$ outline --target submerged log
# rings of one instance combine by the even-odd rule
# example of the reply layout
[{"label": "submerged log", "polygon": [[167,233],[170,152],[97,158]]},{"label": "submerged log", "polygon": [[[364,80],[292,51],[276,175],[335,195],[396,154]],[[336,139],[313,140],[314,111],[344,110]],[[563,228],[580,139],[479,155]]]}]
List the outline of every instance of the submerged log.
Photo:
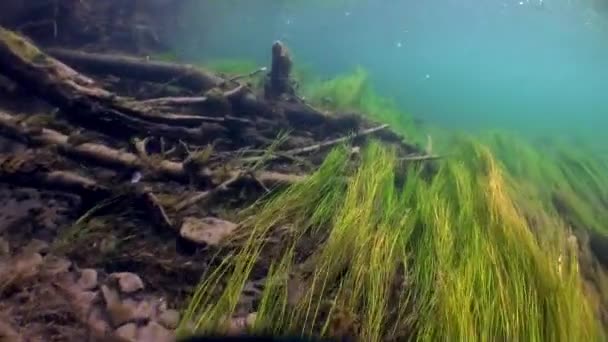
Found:
[{"label": "submerged log", "polygon": [[[242,85],[238,85],[233,89],[223,93],[224,98],[232,104],[234,111],[244,116],[256,116],[283,121],[285,126],[292,126],[304,129],[309,129],[333,124],[336,119],[326,115],[295,97],[290,77],[292,62],[287,48],[278,41],[273,47],[272,67],[265,88],[265,98],[258,96]],[[180,83],[181,78],[190,67],[172,63],[154,62],[127,57],[119,57],[107,54],[91,53],[61,49],[48,49],[51,55],[79,70],[96,75],[113,75],[124,78],[162,83],[167,81],[164,77],[170,75],[175,79],[174,84],[190,89],[200,90],[201,82],[189,80]],[[242,118],[226,115],[217,119],[209,117],[194,118],[190,116],[162,115],[151,115],[144,113],[132,113],[145,120],[170,125],[190,125],[201,122],[212,122],[246,124],[250,122]],[[199,105],[207,103],[209,99],[207,96],[150,99],[138,102],[144,108],[159,108],[175,106]],[[211,87],[229,82],[197,67],[192,72],[197,75],[194,79],[209,80],[204,83]],[[338,125],[332,125],[337,131],[357,130],[358,126],[342,127]],[[277,101],[283,94],[292,95],[290,101]],[[167,132],[165,127],[165,135],[175,135],[177,132]],[[196,132],[183,132],[188,135]],[[163,77],[156,77],[160,73]],[[156,127],[161,134],[160,127]]]},{"label": "submerged log", "polygon": [[111,194],[110,190],[91,179],[69,171],[58,170],[54,158],[51,153],[38,151],[30,151],[16,155],[4,154],[0,155],[0,181],[23,186],[75,193],[85,197],[90,201],[97,201],[107,197]]},{"label": "submerged log", "polygon": [[[139,170],[147,174],[170,178],[180,181],[187,181],[194,180],[200,182],[210,182],[214,175],[208,170],[197,170],[193,173],[183,163],[171,161],[151,156],[145,159],[135,154],[115,149],[99,143],[93,143],[73,144],[69,142],[69,137],[59,132],[45,128],[32,128],[22,123],[18,123],[13,116],[0,112],[0,135],[19,141],[33,147],[47,146],[56,148],[58,152],[75,159],[91,161],[102,166],[117,167],[122,169]],[[291,184],[304,180],[304,176],[265,171],[257,171],[254,177],[266,186]],[[226,176],[233,177],[240,175],[240,171],[232,171]]]},{"label": "submerged log", "polygon": [[71,171],[55,170],[48,161],[49,152],[30,152],[17,155],[0,155],[0,182],[5,182],[15,185],[77,194],[82,198],[87,207],[93,206],[99,202],[115,196],[124,196],[131,199],[135,205],[149,213],[150,222],[165,229],[175,230],[173,224],[156,198],[148,189],[135,187],[126,188],[122,187],[114,189],[101,184],[95,180]]},{"label": "submerged log", "polygon": [[84,72],[97,75],[116,75],[122,77],[159,83],[169,83],[181,86],[189,89],[197,93],[219,86],[225,82],[222,78],[200,68],[188,65],[165,62],[153,61],[125,56],[121,56],[83,52],[64,49],[48,49],[47,52],[52,56],[75,68]]},{"label": "submerged log", "polygon": [[282,42],[278,41],[272,45],[272,60],[271,69],[265,87],[265,97],[268,99],[278,99],[283,95],[295,95],[290,79],[292,66],[293,63],[288,49]]},{"label": "submerged log", "polygon": [[[20,86],[61,109],[70,121],[87,128],[101,131],[109,135],[128,138],[134,135],[152,135],[187,140],[197,143],[207,143],[227,132],[217,125],[219,120],[212,120],[203,117],[199,119],[189,116],[163,115],[150,108],[116,95],[100,87],[91,79],[80,74],[61,62],[45,54],[26,39],[8,30],[0,28],[0,71]],[[184,125],[192,126],[197,124],[201,126],[197,128],[184,127]],[[245,122],[233,120],[241,125]],[[205,124],[209,122],[211,126]]]}]

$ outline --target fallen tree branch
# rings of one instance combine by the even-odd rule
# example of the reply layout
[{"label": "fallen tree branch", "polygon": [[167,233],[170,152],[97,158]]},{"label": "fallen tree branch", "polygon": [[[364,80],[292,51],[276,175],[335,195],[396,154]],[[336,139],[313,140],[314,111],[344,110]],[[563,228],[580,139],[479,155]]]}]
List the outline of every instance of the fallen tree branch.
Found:
[{"label": "fallen tree branch", "polygon": [[0,182],[6,182],[10,184],[73,193],[82,197],[85,203],[92,205],[98,202],[116,195],[123,195],[133,200],[135,204],[149,213],[150,222],[163,228],[176,229],[155,196],[147,189],[132,188],[115,190],[105,186],[90,178],[68,171],[50,169],[46,163],[39,161],[47,158],[39,158],[45,154],[30,151],[19,155],[0,155]]},{"label": "fallen tree branch", "polygon": [[149,140],[149,138],[140,139],[136,138],[134,140],[134,146],[137,153],[139,157],[140,158],[144,160],[148,160],[149,157],[147,151],[147,144]]},{"label": "fallen tree branch", "polygon": [[360,131],[355,134],[331,140],[306,147],[293,149],[285,151],[281,151],[282,154],[292,155],[296,155],[301,154],[312,152],[325,148],[337,145],[351,140],[360,137],[372,134],[378,132],[387,128],[388,127],[387,123],[379,126],[367,129]]},{"label": "fallen tree branch", "polygon": [[215,75],[200,68],[189,65],[185,65],[165,62],[153,61],[124,56],[91,53],[62,49],[48,49],[47,53],[77,69],[85,72],[97,75],[115,75],[123,77],[159,83],[172,83],[190,89],[195,92],[199,92],[213,88],[223,84],[225,80]]},{"label": "fallen tree branch", "polygon": [[[235,88],[224,93],[224,97],[230,101],[237,111],[267,117],[276,120],[280,118],[286,119],[289,124],[305,128],[316,127],[327,123],[332,120],[321,112],[304,103],[292,102],[278,102],[268,103],[251,92],[246,90],[246,86],[240,85]],[[145,72],[135,72],[141,65],[145,66],[149,65],[156,66],[155,62],[146,62],[133,58],[99,54],[92,54],[66,50],[48,49],[49,53],[72,66],[80,70],[98,75],[105,75],[112,74],[120,77],[131,78],[142,81],[165,82],[166,78],[156,78]],[[279,92],[293,94],[288,78],[291,61],[283,45],[273,63],[274,71],[270,71],[269,92],[278,94],[271,95],[271,99],[276,99]],[[145,105],[147,109],[151,110],[150,106],[196,105],[208,101],[206,96],[190,98],[161,98],[141,101],[136,103]],[[141,110],[128,114],[142,120],[159,123],[174,124],[188,124],[180,118],[163,115],[151,115]],[[226,80],[213,76],[213,86],[225,84]],[[184,67],[178,64],[163,63],[159,65],[170,69]],[[185,88],[193,89],[192,84],[182,83]],[[155,133],[151,126],[144,134]],[[190,133],[186,132],[185,139],[192,140]],[[200,92],[200,84],[196,83],[195,90]],[[231,118],[225,118],[224,121],[236,121]],[[272,51],[278,51],[275,44]],[[177,133],[170,136],[175,137]]]},{"label": "fallen tree branch", "polygon": [[207,200],[213,197],[219,193],[227,191],[233,184],[242,179],[243,175],[242,173],[237,173],[230,178],[211,190],[197,193],[192,196],[187,198],[180,202],[175,205],[174,208],[178,212],[199,202]]},{"label": "fallen tree branch", "polygon": [[143,203],[148,212],[152,214],[151,218],[153,222],[160,222],[161,226],[177,231],[179,229],[173,223],[171,219],[167,215],[165,210],[156,196],[152,193],[150,189],[145,188],[137,193],[137,199]]},{"label": "fallen tree branch", "polygon": [[[0,135],[22,142],[31,146],[55,146],[59,152],[73,158],[87,159],[106,166],[124,168],[134,170],[140,170],[154,174],[154,173],[180,181],[189,181],[193,177],[200,181],[212,179],[208,171],[200,170],[193,174],[189,173],[182,163],[149,156],[154,162],[147,162],[135,154],[118,150],[98,143],[83,143],[76,146],[68,142],[68,136],[56,131],[45,128],[29,128],[25,123],[18,123],[17,119],[10,115],[0,112]],[[293,175],[267,171],[260,171],[256,173],[256,178],[268,186],[279,184],[291,184],[303,180],[306,176]],[[240,174],[240,171],[231,171],[230,177]]]},{"label": "fallen tree branch", "polygon": [[[177,106],[198,105],[203,104],[209,101],[209,97],[205,96],[197,96],[195,97],[164,97],[160,98],[150,99],[139,101],[139,103],[150,106]],[[230,99],[238,95],[243,91],[244,87],[243,85],[239,85],[233,89],[223,92],[222,96],[227,99]]]},{"label": "fallen tree branch", "polygon": [[402,162],[425,161],[430,160],[435,160],[443,158],[443,156],[438,155],[434,155],[428,154],[430,155],[411,155],[396,159],[399,161]]},{"label": "fallen tree branch", "polygon": [[245,78],[249,78],[254,76],[260,73],[267,71],[267,68],[265,67],[261,67],[247,74],[239,75],[237,75],[229,79],[229,81],[234,82],[235,82],[238,80]]},{"label": "fallen tree branch", "polygon": [[[199,143],[207,143],[220,136],[226,135],[226,130],[217,123],[213,123],[197,128],[179,127],[187,122],[198,125],[206,119],[194,119],[190,117],[164,116],[151,109],[116,95],[98,86],[90,79],[78,73],[64,64],[45,54],[24,38],[10,31],[0,28],[0,70],[14,82],[61,109],[69,120],[89,129],[98,130],[112,136],[129,137],[136,135],[146,135],[163,136],[175,139],[183,139]],[[168,123],[179,126],[169,126]]]}]

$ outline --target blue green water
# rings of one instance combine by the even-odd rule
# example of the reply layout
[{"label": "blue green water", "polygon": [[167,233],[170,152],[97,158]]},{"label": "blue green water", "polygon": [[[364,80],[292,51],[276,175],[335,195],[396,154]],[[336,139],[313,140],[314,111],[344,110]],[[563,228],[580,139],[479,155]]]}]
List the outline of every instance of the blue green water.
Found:
[{"label": "blue green water", "polygon": [[181,58],[196,62],[227,58],[250,59],[262,65],[268,64],[270,43],[278,39],[285,41],[293,52],[297,63],[305,64],[326,77],[350,71],[357,66],[363,66],[370,74],[374,87],[384,95],[394,98],[405,112],[433,124],[471,130],[482,128],[509,128],[525,133],[557,135],[564,133],[602,137],[608,121],[608,2],[572,0],[349,0],[332,5],[322,1],[237,0],[184,0],[185,4],[179,29],[173,34],[174,49]]}]

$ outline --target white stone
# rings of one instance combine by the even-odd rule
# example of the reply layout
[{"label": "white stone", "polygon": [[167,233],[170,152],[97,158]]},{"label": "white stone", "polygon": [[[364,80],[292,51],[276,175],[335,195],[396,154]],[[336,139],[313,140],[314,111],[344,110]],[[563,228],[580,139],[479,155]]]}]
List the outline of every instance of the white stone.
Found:
[{"label": "white stone", "polygon": [[215,246],[219,245],[222,240],[233,233],[233,232],[237,227],[237,225],[231,222],[213,217],[208,217],[200,219],[199,218],[187,217],[182,224],[180,231],[181,236],[188,240],[201,244]]},{"label": "white stone", "polygon": [[83,269],[81,272],[80,277],[78,280],[78,286],[84,290],[91,290],[97,287],[98,283],[98,274],[96,270],[94,269]]},{"label": "white stone", "polygon": [[118,284],[121,292],[128,294],[141,290],[144,288],[143,282],[139,276],[133,273],[127,272],[121,272],[117,273],[110,274],[110,277],[118,280]]}]

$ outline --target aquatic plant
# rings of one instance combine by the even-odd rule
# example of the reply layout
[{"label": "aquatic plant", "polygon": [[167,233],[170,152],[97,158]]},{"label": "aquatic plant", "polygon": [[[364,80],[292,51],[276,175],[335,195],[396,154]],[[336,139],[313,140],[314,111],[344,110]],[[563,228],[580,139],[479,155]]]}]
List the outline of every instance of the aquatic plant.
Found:
[{"label": "aquatic plant", "polygon": [[[397,167],[400,162],[389,148],[373,142],[367,145],[354,169],[347,149],[340,147],[333,151],[319,170],[306,181],[260,202],[243,214],[246,219],[239,236],[241,247],[230,251],[217,268],[204,277],[185,312],[180,331],[226,332],[245,285],[253,277],[265,274],[265,286],[251,330],[279,334],[355,335],[363,340],[408,339],[425,341],[446,340],[602,340],[595,299],[605,297],[606,286],[598,286],[599,294],[588,290],[580,273],[579,250],[571,228],[606,232],[608,188],[607,160],[594,156],[584,149],[551,145],[544,148],[532,145],[526,139],[502,132],[492,132],[476,137],[440,130],[444,134],[439,148],[447,157],[439,163],[437,172],[430,177],[415,166]],[[373,93],[364,70],[305,87],[313,103],[337,110],[357,110],[378,121],[390,123],[398,132],[421,137],[425,132],[415,132],[415,125],[392,104]]]},{"label": "aquatic plant", "polygon": [[[419,177],[415,168],[410,168],[405,184],[397,188],[394,170],[397,162],[393,152],[378,144],[372,144],[365,149],[360,166],[343,182],[340,178],[346,167],[346,151],[335,150],[320,170],[306,184],[298,185],[268,202],[251,223],[249,239],[241,249],[199,288],[195,296],[199,301],[187,310],[186,320],[196,319],[196,328],[206,331],[217,331],[233,313],[240,294],[271,236],[278,234],[282,226],[290,224],[288,243],[281,251],[270,269],[254,329],[265,332],[334,335],[351,333],[370,341],[408,336],[420,340],[485,340],[492,338],[523,340],[593,340],[597,333],[593,314],[584,297],[578,272],[576,250],[567,242],[566,231],[559,219],[547,217],[559,238],[553,238],[548,249],[542,235],[536,236],[512,195],[514,191],[487,147],[472,141],[460,141],[458,157],[443,164],[437,174],[428,182]],[[290,272],[298,275],[309,289],[294,299],[289,289],[287,276]],[[295,262],[309,238],[317,242],[318,249],[301,266]],[[221,281],[226,276],[226,288],[211,296],[213,285]]]},{"label": "aquatic plant", "polygon": [[339,75],[329,80],[323,81],[309,77],[302,90],[308,99],[315,105],[335,111],[352,111],[361,113],[370,118],[390,125],[392,129],[406,136],[410,142],[423,142],[426,138],[416,128],[411,117],[405,113],[391,100],[376,93],[370,83],[369,76],[365,70],[359,67],[350,73]]}]

